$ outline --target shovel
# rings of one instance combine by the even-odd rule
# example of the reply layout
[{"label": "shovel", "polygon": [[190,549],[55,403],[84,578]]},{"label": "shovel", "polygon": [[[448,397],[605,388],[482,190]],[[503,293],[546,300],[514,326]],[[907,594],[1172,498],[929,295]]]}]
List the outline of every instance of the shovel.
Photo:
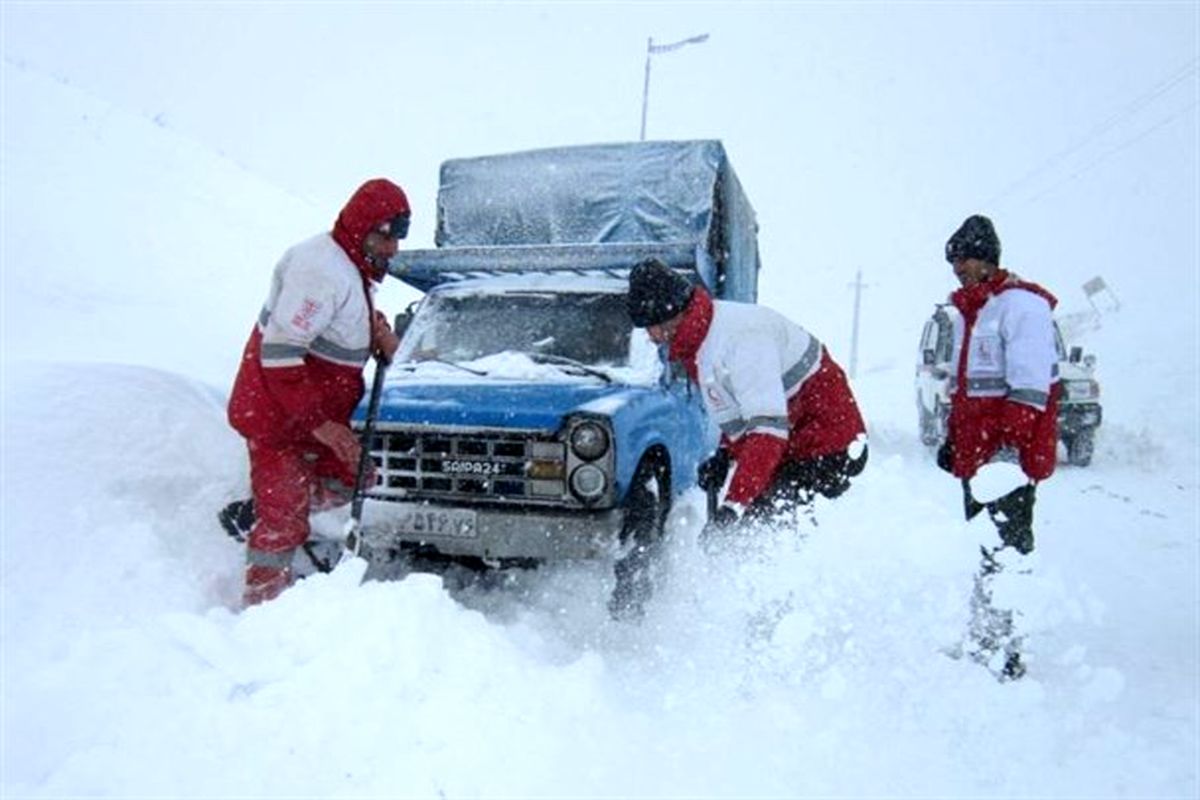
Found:
[{"label": "shovel", "polygon": [[[365,484],[371,461],[371,446],[373,442],[385,376],[390,362],[381,355],[377,355],[375,373],[369,398],[367,414],[361,438],[361,451],[355,481],[351,504],[350,517],[345,526],[345,545],[343,556],[359,557],[362,546],[362,515],[366,491]],[[406,313],[397,314],[393,329],[400,336],[412,316]]]}]

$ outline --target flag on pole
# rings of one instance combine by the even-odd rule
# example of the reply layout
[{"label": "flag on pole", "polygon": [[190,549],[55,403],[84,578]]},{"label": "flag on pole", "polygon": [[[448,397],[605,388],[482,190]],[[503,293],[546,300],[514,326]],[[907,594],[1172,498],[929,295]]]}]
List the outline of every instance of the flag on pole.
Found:
[{"label": "flag on pole", "polygon": [[669,52],[680,48],[689,44],[697,43],[703,43],[709,38],[709,34],[705,33],[672,43],[663,45],[658,45],[652,43],[648,45],[648,53],[655,54]]}]

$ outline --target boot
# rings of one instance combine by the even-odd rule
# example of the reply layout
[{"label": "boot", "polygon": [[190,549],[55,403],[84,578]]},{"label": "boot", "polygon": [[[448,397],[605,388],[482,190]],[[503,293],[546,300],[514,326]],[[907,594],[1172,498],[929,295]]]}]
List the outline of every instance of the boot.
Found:
[{"label": "boot", "polygon": [[1021,658],[1020,652],[1015,650],[1008,653],[1000,677],[1001,682],[1016,680],[1020,679],[1026,672],[1026,668]]},{"label": "boot", "polygon": [[277,567],[252,564],[247,566],[245,577],[245,586],[243,596],[243,607],[248,608],[274,599],[292,584],[294,578],[290,567]]},{"label": "boot", "polygon": [[253,499],[232,501],[218,513],[218,520],[224,530],[238,542],[244,542],[252,529],[255,522],[255,508]]},{"label": "boot", "polygon": [[644,615],[644,605],[651,598],[652,588],[648,565],[636,548],[632,554],[614,564],[616,584],[608,603],[609,616],[615,621],[634,622],[640,621]]},{"label": "boot", "polygon": [[1008,494],[988,504],[987,509],[1004,546],[1010,546],[1023,555],[1030,554],[1034,550],[1033,514],[1036,497],[1035,485],[1030,484],[1014,490]]}]

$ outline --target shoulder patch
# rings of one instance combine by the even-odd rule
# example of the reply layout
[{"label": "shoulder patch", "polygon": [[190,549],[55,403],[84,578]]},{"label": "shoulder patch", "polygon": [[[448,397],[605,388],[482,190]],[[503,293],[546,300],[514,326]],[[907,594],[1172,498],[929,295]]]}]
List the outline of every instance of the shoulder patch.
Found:
[{"label": "shoulder patch", "polygon": [[305,298],[300,308],[292,318],[290,324],[295,328],[302,331],[308,332],[312,325],[312,319],[321,308],[321,304],[311,298]]}]

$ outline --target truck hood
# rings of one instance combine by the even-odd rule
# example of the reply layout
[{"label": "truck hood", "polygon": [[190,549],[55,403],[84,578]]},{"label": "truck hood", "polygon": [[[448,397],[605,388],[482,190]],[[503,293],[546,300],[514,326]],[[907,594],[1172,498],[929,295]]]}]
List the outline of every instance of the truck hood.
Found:
[{"label": "truck hood", "polygon": [[[637,394],[650,391],[649,387],[571,383],[546,384],[532,383],[426,383],[405,381],[386,385],[382,394],[378,422],[435,426],[462,426],[474,428],[500,428],[558,430],[565,414],[578,411],[610,415]],[[367,404],[364,400],[355,411],[354,420],[365,420]]]}]

